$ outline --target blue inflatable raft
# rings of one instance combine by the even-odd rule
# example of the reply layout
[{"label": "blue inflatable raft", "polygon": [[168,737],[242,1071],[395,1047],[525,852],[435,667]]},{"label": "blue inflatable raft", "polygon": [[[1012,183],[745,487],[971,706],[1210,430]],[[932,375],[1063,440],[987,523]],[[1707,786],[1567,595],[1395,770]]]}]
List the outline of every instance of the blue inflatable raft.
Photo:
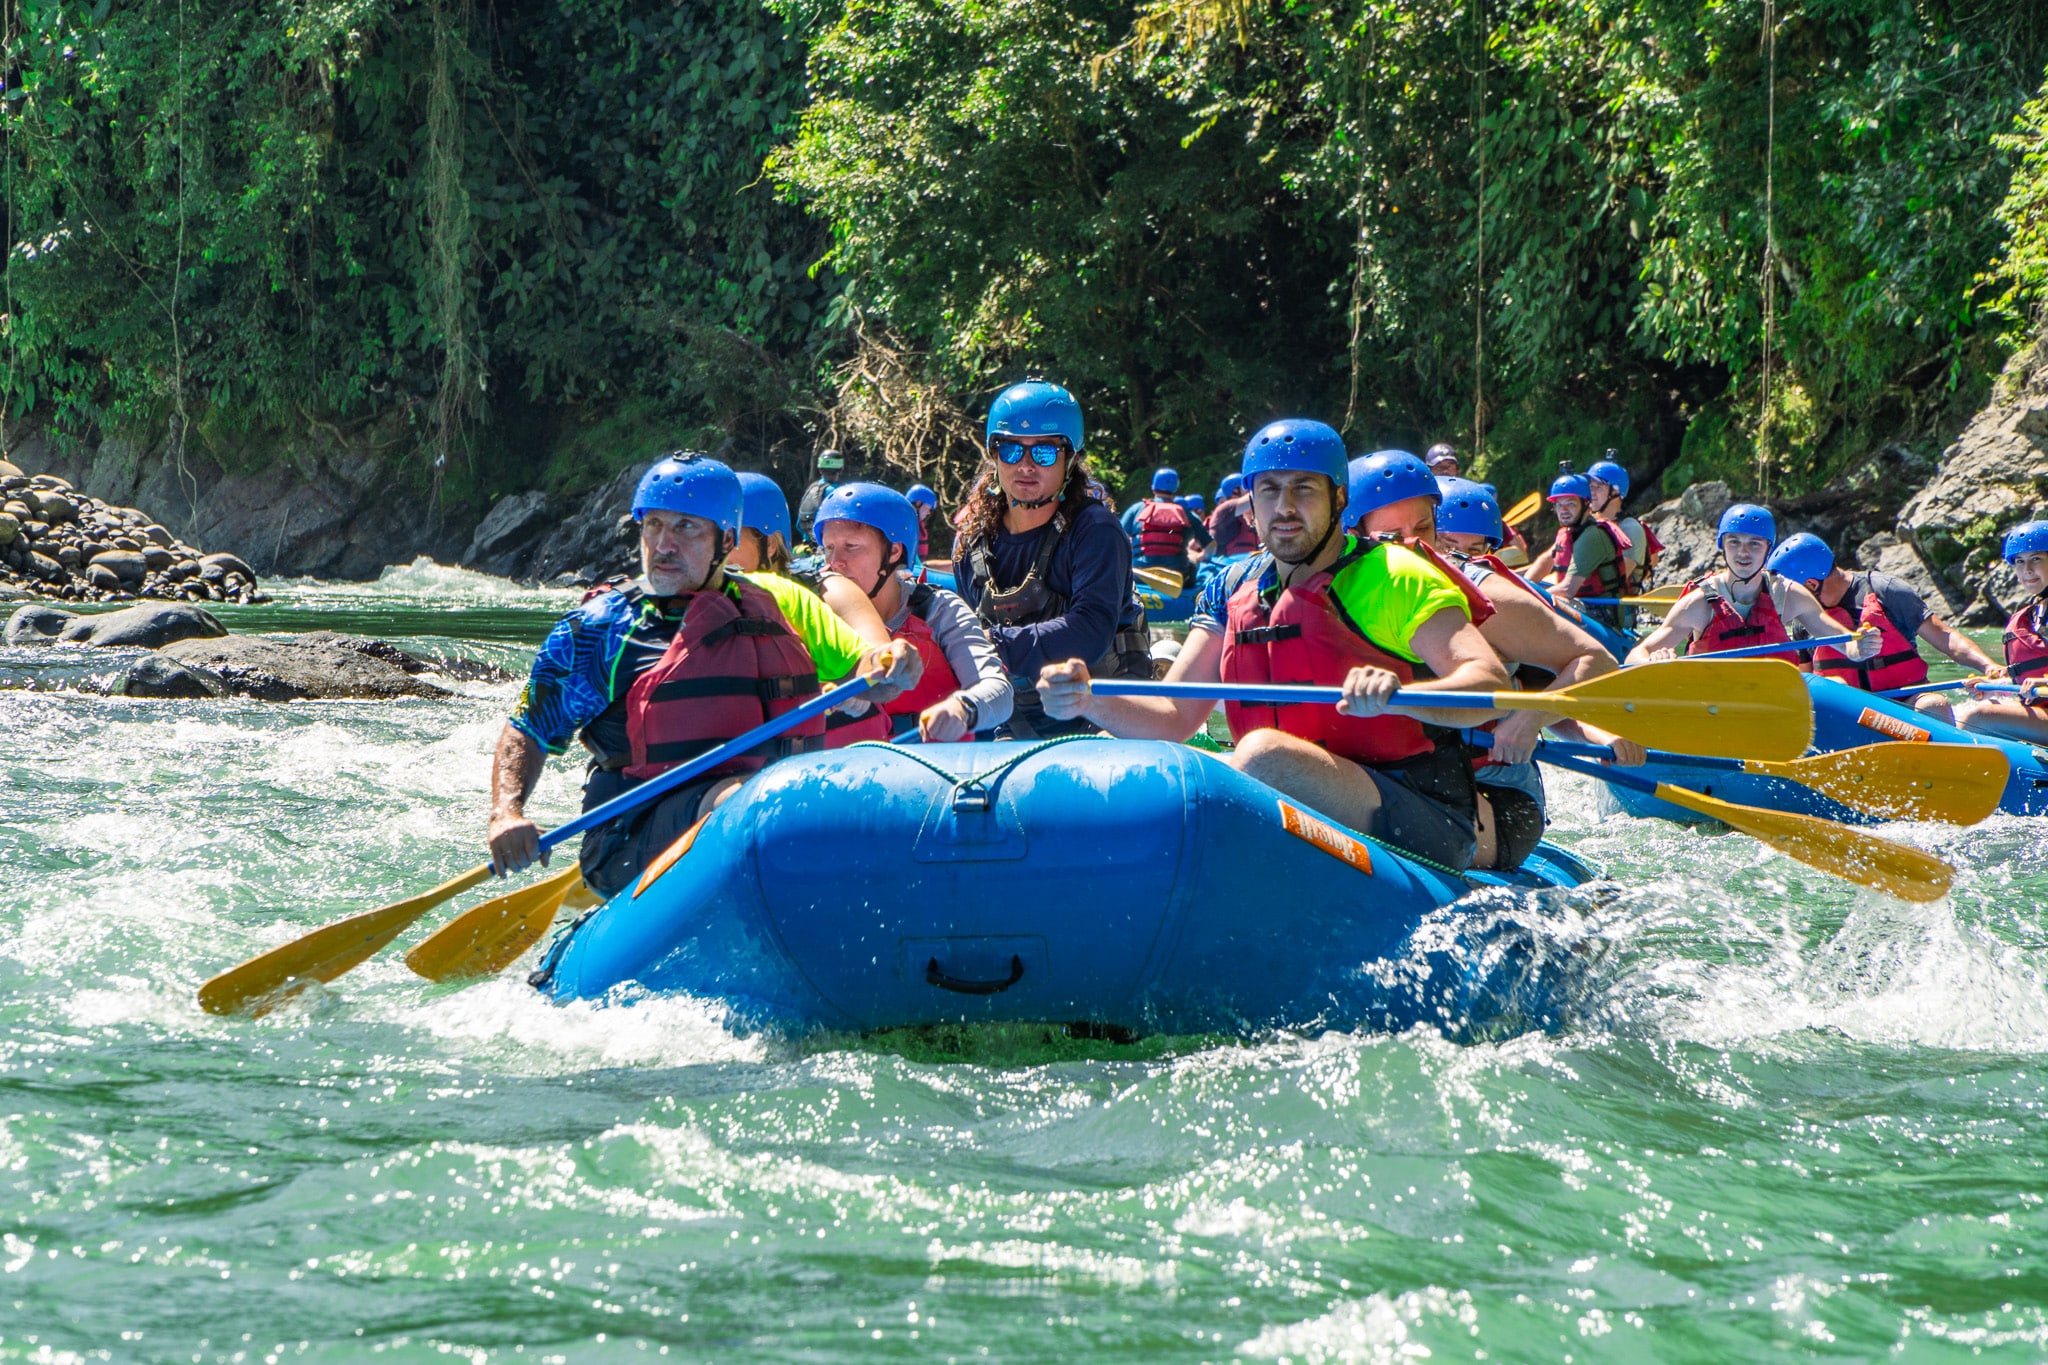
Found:
[{"label": "blue inflatable raft", "polygon": [[[1969,732],[1843,683],[1816,675],[1806,676],[1814,704],[1815,740],[1809,752],[1822,753],[1881,742],[1928,742],[1991,745],[2006,752],[2012,771],[1999,807],[2005,813],[2027,815],[2048,813],[2048,754],[2033,746]],[[1632,772],[1738,804],[1808,815],[1849,823],[1876,824],[1874,818],[1841,805],[1807,787],[1779,778],[1741,773],[1717,772],[1665,764],[1649,764]],[[1628,814],[1696,823],[1704,817],[1643,794],[1609,787],[1614,804]]]},{"label": "blue inflatable raft", "polygon": [[[1451,1015],[1479,996],[1517,999],[1524,1018],[1543,1015],[1512,952],[1414,949],[1410,935],[1427,916],[1482,887],[1570,888],[1594,875],[1569,853],[1544,845],[1513,880],[1440,871],[1319,817],[1202,752],[1172,743],[1091,739],[1043,744],[871,745],[786,760],[766,769],[628,889],[557,938],[533,982],[560,1001],[678,992],[726,1002],[740,1028],[866,1030],[949,1022],[1089,1022],[1142,1033],[1255,1033],[1273,1028],[1461,1026]],[[1408,985],[1391,984],[1387,962],[1408,951]]]}]

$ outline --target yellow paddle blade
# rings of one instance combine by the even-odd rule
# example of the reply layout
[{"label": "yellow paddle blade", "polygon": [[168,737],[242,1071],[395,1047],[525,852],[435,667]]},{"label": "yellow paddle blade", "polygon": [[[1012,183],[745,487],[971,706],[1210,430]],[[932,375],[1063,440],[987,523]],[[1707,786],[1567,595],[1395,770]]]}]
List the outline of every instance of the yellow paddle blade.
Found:
[{"label": "yellow paddle blade", "polygon": [[1777,660],[1715,661],[1691,659],[1637,665],[1556,691],[1493,693],[1497,709],[1548,712],[1587,722],[1651,748],[1669,749],[1709,756],[1790,760],[1803,755],[1813,738],[1813,705],[1802,675],[1792,664]]},{"label": "yellow paddle blade", "polygon": [[1648,590],[1638,596],[1621,598],[1621,603],[1627,605],[1643,605],[1675,603],[1682,598],[1686,590],[1684,584],[1673,584]]},{"label": "yellow paddle blade", "polygon": [[1141,582],[1156,589],[1168,598],[1181,596],[1185,585],[1183,575],[1174,570],[1148,566],[1134,566],[1133,574]]},{"label": "yellow paddle blade", "polygon": [[1918,902],[1938,900],[1948,892],[1956,872],[1949,864],[1923,851],[1846,826],[1809,816],[1763,810],[1726,802],[1661,782],[1654,793],[1659,799],[1713,817],[1802,863],[1870,888]]},{"label": "yellow paddle blade", "polygon": [[486,901],[462,913],[410,950],[405,961],[416,974],[436,982],[496,974],[521,956],[548,931],[566,897],[583,888],[579,866],[573,866],[536,883]]},{"label": "yellow paddle blade", "polygon": [[1524,567],[1530,563],[1528,555],[1519,545],[1504,545],[1495,552],[1501,562],[1512,568]]},{"label": "yellow paddle blade", "polygon": [[1845,806],[1887,819],[1935,820],[1964,825],[1976,824],[1998,809],[2010,775],[2010,763],[2003,750],[1994,745],[1886,743],[1848,749],[1787,762],[1746,761],[1745,771],[1788,779],[1814,789]]},{"label": "yellow paddle blade", "polygon": [[1544,498],[1540,492],[1532,491],[1507,510],[1503,515],[1503,522],[1508,525],[1517,525],[1536,515],[1544,507]]},{"label": "yellow paddle blade", "polygon": [[487,863],[418,896],[340,920],[216,975],[201,986],[197,999],[208,1013],[227,1014],[247,1010],[259,1016],[312,980],[331,981],[373,955],[430,910],[488,878],[492,873]]}]

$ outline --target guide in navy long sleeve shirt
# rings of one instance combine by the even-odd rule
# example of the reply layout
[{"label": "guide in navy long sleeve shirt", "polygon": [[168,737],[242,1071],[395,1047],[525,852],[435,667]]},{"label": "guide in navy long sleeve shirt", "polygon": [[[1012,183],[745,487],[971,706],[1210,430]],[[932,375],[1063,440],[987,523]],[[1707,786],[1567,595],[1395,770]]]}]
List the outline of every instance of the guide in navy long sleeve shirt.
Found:
[{"label": "guide in navy long sleeve shirt", "polygon": [[[1052,556],[1045,575],[1047,588],[1066,602],[1059,613],[1031,623],[989,626],[989,633],[1010,675],[1024,684],[1034,684],[1044,664],[1078,658],[1093,666],[1112,652],[1119,629],[1137,628],[1143,617],[1131,585],[1131,547],[1112,513],[1093,502],[1083,508]],[[1023,583],[1041,551],[1044,536],[1057,534],[1055,522],[1018,535],[999,529],[989,549],[996,583],[1011,591]],[[956,554],[955,573],[961,597],[978,608],[990,586],[978,575],[972,554]],[[1035,723],[1039,717],[1034,690],[1027,699],[1020,685],[1019,710]]]}]

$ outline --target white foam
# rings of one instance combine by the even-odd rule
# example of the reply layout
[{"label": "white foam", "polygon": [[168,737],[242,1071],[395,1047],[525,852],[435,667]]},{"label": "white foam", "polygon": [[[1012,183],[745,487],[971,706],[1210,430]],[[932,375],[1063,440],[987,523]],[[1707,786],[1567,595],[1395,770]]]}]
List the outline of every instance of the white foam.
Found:
[{"label": "white foam", "polygon": [[1430,1286],[1392,1296],[1377,1291],[1361,1300],[1345,1300],[1323,1315],[1297,1323],[1268,1327],[1237,1348],[1245,1355],[1304,1362],[1308,1365],[1362,1362],[1377,1365],[1432,1357],[1432,1350],[1415,1336],[1427,1318],[1448,1319],[1476,1337],[1478,1316],[1469,1293]]}]

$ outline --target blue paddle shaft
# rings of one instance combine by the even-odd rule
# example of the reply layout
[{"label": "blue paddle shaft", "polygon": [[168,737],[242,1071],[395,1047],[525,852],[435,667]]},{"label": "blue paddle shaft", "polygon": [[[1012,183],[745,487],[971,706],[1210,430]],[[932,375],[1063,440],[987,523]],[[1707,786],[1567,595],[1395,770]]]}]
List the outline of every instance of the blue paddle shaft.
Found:
[{"label": "blue paddle shaft", "polygon": [[1544,741],[1537,745],[1536,757],[1546,764],[1591,777],[1618,786],[1650,795],[1656,795],[1659,783],[1595,762],[1584,761],[1559,751],[1556,741]]},{"label": "blue paddle shaft", "polygon": [[1683,656],[1693,658],[1712,658],[1718,660],[1730,660],[1771,655],[1827,647],[1836,647],[1853,642],[1857,637],[1853,634],[1846,634],[1797,640],[1786,643],[1751,646],[1728,650]]},{"label": "blue paddle shaft", "polygon": [[543,852],[668,793],[694,778],[870,689],[873,679],[860,675],[692,760],[647,781],[539,836],[539,846]]},{"label": "blue paddle shaft", "polygon": [[[1342,688],[1298,685],[1167,682],[1119,679],[1102,679],[1089,682],[1092,695],[1115,697],[1151,697],[1273,704],[1335,704],[1343,698]],[[1428,691],[1405,689],[1396,691],[1389,704],[1398,707],[1497,710],[1494,693]]]},{"label": "blue paddle shaft", "polygon": [[[1874,695],[1887,699],[1897,699],[1915,696],[1927,693],[1963,689],[1972,685],[1964,680],[1952,680],[1943,682],[1931,682],[1913,686],[1876,692]],[[1996,684],[1979,684],[1988,689],[1995,689]]]},{"label": "blue paddle shaft", "polygon": [[[1718,771],[1746,771],[1744,759],[1690,755],[1658,750],[1646,750],[1650,762]],[[1553,754],[1599,760],[1611,757],[1611,751],[1607,746],[1558,740],[1544,740],[1541,747]]]}]

